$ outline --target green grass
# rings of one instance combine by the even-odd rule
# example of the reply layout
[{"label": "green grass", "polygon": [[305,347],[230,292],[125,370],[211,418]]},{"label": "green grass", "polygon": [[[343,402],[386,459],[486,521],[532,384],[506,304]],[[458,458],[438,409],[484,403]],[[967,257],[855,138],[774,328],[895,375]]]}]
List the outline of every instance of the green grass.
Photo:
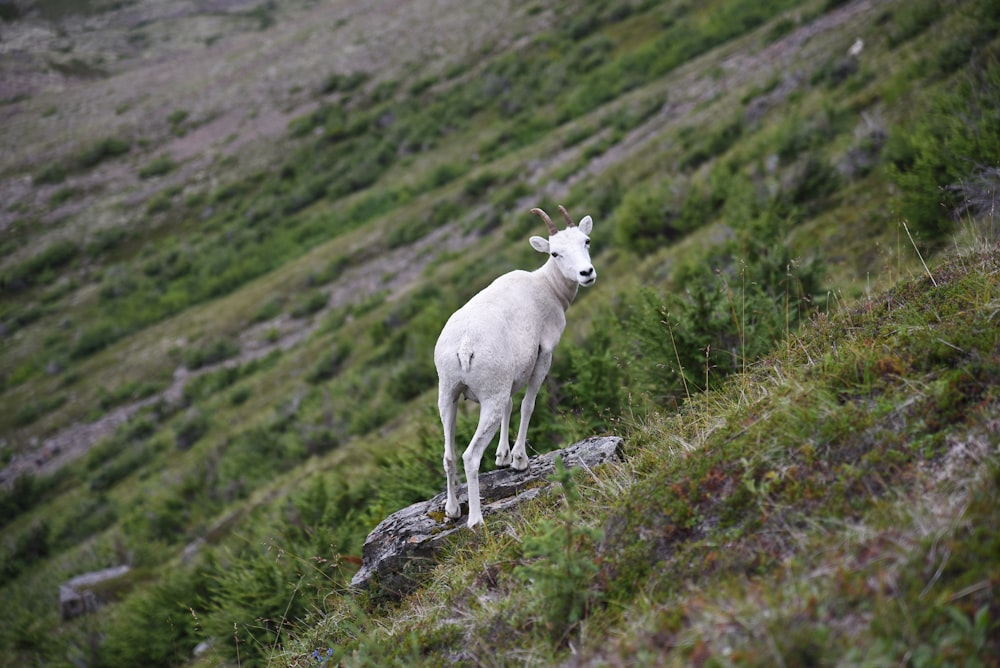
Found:
[{"label": "green grass", "polygon": [[[881,663],[988,660],[996,620],[994,603],[995,555],[997,351],[996,250],[967,251],[995,235],[995,220],[984,206],[959,207],[960,222],[924,195],[957,183],[979,205],[996,189],[989,168],[973,170],[948,147],[974,154],[973,133],[995,134],[988,96],[997,74],[992,4],[969,0],[935,13],[899,1],[844,19],[845,2],[736,3],[725,16],[709,5],[577,3],[535,8],[510,20],[545,19],[552,33],[527,28],[511,49],[486,52],[426,77],[324,73],[316,109],[294,120],[265,161],[223,157],[210,167],[217,181],[187,179],[156,139],[103,140],[34,168],[40,210],[23,203],[0,255],[0,403],[0,455],[7,462],[78,425],[115,424],[89,452],[49,477],[25,478],[3,500],[2,666],[59,663],[94,650],[101,665],[181,665],[207,637],[216,645],[197,665],[311,665],[317,648],[357,665],[530,662],[660,660],[666,664]],[[442,489],[431,348],[446,316],[497,275],[540,261],[525,239],[539,230],[526,208],[561,203],[575,215],[593,214],[598,286],[580,294],[532,423],[531,444],[539,452],[603,430],[626,435],[628,458],[622,465],[573,480],[581,496],[551,497],[479,534],[462,534],[422,585],[403,601],[350,596],[344,590],[367,532],[386,514]],[[51,601],[54,581],[125,561],[140,573],[101,614],[62,624]],[[781,46],[811,21],[845,19],[799,43],[788,59],[728,70],[733,58]],[[59,202],[92,200],[102,224],[75,217],[37,225]],[[124,190],[83,184],[101,169],[121,166],[131,180]],[[165,109],[170,137],[192,129],[187,99]],[[899,223],[906,206],[927,214],[912,243]],[[867,45],[855,69],[840,62],[858,35]],[[470,438],[477,413],[464,406],[458,438]],[[965,107],[976,110],[973,127],[943,122]],[[914,249],[929,260],[930,283]]]},{"label": "green grass", "polygon": [[[465,535],[420,589],[399,604],[356,611],[357,601],[347,594],[325,603],[327,619],[302,628],[298,646],[332,651],[360,666],[400,662],[418,666],[488,655],[492,665],[520,665],[522,652],[545,664],[564,659],[570,649],[589,660],[689,665],[693,660],[767,666],[782,663],[897,662],[912,654],[924,661],[990,662],[996,651],[997,607],[989,591],[996,574],[998,467],[994,411],[1000,396],[1000,332],[993,325],[1000,253],[992,247],[934,268],[937,289],[924,277],[811,324],[784,351],[764,359],[672,414],[652,415],[627,426],[628,462],[579,478],[583,499],[563,521],[601,532],[593,545],[580,546],[570,559],[597,572],[587,579],[591,602],[584,615],[567,616],[556,635],[547,612],[577,600],[581,588],[561,589],[576,571],[552,571],[556,587],[519,575],[539,567],[529,546],[545,538],[553,501],[543,501],[520,517],[493,519],[484,533]],[[280,656],[279,665],[295,665],[294,653]]]}]

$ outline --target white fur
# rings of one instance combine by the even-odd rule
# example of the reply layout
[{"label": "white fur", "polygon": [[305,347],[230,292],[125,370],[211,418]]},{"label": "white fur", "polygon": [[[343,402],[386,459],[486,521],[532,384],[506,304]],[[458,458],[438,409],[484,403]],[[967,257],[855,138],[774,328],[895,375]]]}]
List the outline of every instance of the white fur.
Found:
[{"label": "white fur", "polygon": [[[447,479],[446,515],[454,520],[462,516],[457,496],[458,482],[456,469],[455,426],[458,399],[462,395],[481,404],[478,427],[463,456],[469,499],[468,527],[482,523],[478,475],[481,459],[498,428],[501,432],[495,464],[521,470],[527,469],[526,436],[537,393],[550,368],[553,352],[565,327],[565,312],[577,294],[578,287],[592,285],[597,277],[589,256],[589,235],[593,224],[589,215],[579,222],[546,238],[532,236],[529,243],[536,251],[549,254],[549,260],[534,272],[518,270],[499,277],[451,316],[439,336],[434,353],[439,379],[439,408],[445,436],[444,466]],[[526,387],[515,445],[510,449],[508,432],[513,403],[511,395]]]}]

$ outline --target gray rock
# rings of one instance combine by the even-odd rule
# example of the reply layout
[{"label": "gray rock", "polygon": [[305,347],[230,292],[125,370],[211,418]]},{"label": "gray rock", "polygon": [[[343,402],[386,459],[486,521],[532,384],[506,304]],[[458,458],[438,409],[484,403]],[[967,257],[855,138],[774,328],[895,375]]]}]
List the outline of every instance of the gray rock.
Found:
[{"label": "gray rock", "polygon": [[[448,519],[443,511],[447,493],[443,492],[426,501],[417,503],[394,513],[381,522],[368,536],[364,544],[362,568],[353,576],[351,588],[362,590],[376,587],[385,595],[395,598],[403,596],[419,584],[419,575],[434,566],[436,554],[455,532],[465,530],[466,517],[454,520]],[[484,473],[480,477],[483,517],[500,512],[507,512],[553,488],[555,484],[547,480],[555,470],[555,458],[560,455],[567,468],[589,468],[620,459],[621,437],[608,436],[588,438],[566,448],[529,459],[529,468],[524,471],[504,469]],[[467,486],[462,485],[458,491],[464,514],[468,506]]]},{"label": "gray rock", "polygon": [[94,611],[104,603],[103,598],[94,590],[105,583],[122,577],[128,574],[131,569],[127,564],[98,571],[82,574],[71,579],[59,586],[59,599],[61,616],[64,621]]}]

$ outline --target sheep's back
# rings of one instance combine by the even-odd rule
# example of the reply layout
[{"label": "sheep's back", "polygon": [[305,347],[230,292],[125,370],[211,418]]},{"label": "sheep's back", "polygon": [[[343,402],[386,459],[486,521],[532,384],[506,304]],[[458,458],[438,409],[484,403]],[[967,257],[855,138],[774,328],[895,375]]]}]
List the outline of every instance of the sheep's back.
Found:
[{"label": "sheep's back", "polygon": [[[539,349],[553,349],[558,341],[565,323],[565,315],[557,301],[540,289],[531,272],[516,271],[501,276],[452,315],[441,332],[435,350],[435,358],[439,371],[444,367],[454,367],[452,372],[466,376],[462,381],[474,388],[481,384],[511,383],[516,387],[523,386],[535,365]],[[464,374],[458,366],[457,353],[461,346],[471,348],[473,356],[469,374]]]}]

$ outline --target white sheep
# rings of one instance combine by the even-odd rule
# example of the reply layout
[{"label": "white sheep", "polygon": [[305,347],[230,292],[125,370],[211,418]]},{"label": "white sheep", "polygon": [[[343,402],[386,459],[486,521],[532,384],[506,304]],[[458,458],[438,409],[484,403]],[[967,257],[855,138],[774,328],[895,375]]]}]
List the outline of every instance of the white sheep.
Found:
[{"label": "white sheep", "polygon": [[[481,405],[478,427],[463,457],[469,500],[468,527],[482,523],[478,473],[482,457],[499,426],[500,437],[495,464],[521,470],[527,469],[526,436],[537,393],[550,368],[553,352],[566,325],[565,311],[573,301],[580,285],[591,286],[597,277],[588,252],[593,221],[588,215],[576,226],[563,206],[558,206],[568,226],[560,232],[545,212],[537,208],[530,210],[544,219],[550,238],[532,236],[529,241],[534,250],[550,255],[546,263],[534,272],[516,270],[499,277],[448,318],[433,352],[439,379],[439,408],[445,436],[444,466],[447,479],[446,515],[453,520],[461,517],[456,466],[455,433],[457,402],[461,394]],[[526,387],[518,431],[513,450],[509,446],[508,428],[513,405],[512,395]]]}]

